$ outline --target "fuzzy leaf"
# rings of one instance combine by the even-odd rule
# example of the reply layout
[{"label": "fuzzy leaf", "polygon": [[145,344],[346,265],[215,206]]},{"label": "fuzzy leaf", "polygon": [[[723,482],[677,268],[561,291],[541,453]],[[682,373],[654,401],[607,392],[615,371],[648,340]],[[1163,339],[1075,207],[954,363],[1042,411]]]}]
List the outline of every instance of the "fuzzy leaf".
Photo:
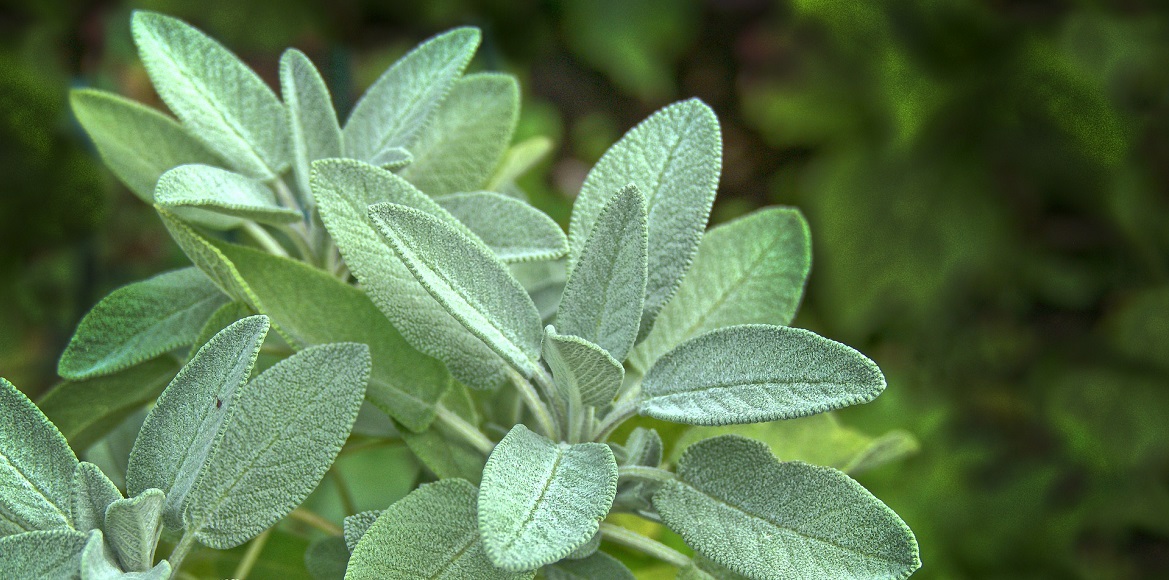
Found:
[{"label": "fuzzy leaf", "polygon": [[344,537],[348,550],[352,552],[360,540],[375,522],[382,512],[381,510],[370,510],[349,516],[344,518],[343,522],[344,532]]},{"label": "fuzzy leaf", "polygon": [[546,157],[552,151],[553,143],[549,138],[536,135],[512,146],[505,154],[485,188],[492,191],[505,192],[518,179]]},{"label": "fuzzy leaf", "polygon": [[520,200],[497,193],[484,192],[458,193],[440,197],[435,200],[483,241],[499,259],[506,263],[557,259],[567,253],[567,239],[559,226],[543,212]]},{"label": "fuzzy leaf", "polygon": [[71,513],[74,529],[83,532],[105,528],[105,515],[107,507],[112,503],[123,498],[122,494],[97,465],[87,462],[79,462],[73,474],[73,487]]},{"label": "fuzzy leaf", "polygon": [[718,120],[708,106],[694,98],[659,110],[627,133],[605,153],[586,178],[574,206],[569,229],[570,271],[584,249],[586,241],[608,200],[625,185],[633,182],[647,198],[649,250],[646,298],[638,336],[643,338],[653,325],[658,313],[669,300],[689,266],[704,231],[715,194],[721,169],[721,138]]},{"label": "fuzzy leaf", "polygon": [[82,320],[59,361],[58,372],[64,378],[76,381],[115,373],[174,349],[191,344],[206,321],[227,299],[213,283],[196,268],[183,268],[119,288],[100,301]]},{"label": "fuzzy leaf", "polygon": [[132,33],[141,58],[158,94],[194,136],[205,143],[231,165],[250,177],[268,179],[280,174],[289,162],[286,115],[278,98],[258,76],[225,47],[180,20],[152,12],[136,11],[132,18]]},{"label": "fuzzy leaf", "polygon": [[145,572],[151,569],[154,559],[155,548],[162,530],[162,514],[166,499],[164,493],[157,489],[147,489],[135,497],[115,501],[109,505],[105,513],[105,529],[107,543],[111,547],[123,569],[128,572]]},{"label": "fuzzy leaf", "polygon": [[563,259],[556,261],[526,262],[509,264],[509,270],[521,283],[525,287],[540,313],[541,319],[547,323],[555,316],[561,300],[566,281],[566,273]]},{"label": "fuzzy leaf", "polygon": [[281,90],[288,116],[288,124],[292,146],[292,166],[300,192],[311,206],[310,170],[312,162],[319,159],[341,157],[343,153],[342,136],[338,120],[327,86],[316,68],[304,53],[295,49],[287,49],[280,59],[280,74]]},{"label": "fuzzy leaf", "polygon": [[169,562],[163,560],[158,565],[146,570],[122,570],[104,538],[101,530],[94,530],[89,536],[88,541],[80,557],[81,580],[166,580],[171,578],[172,569]]},{"label": "fuzzy leaf", "polygon": [[609,511],[615,496],[618,476],[615,459],[609,447],[599,443],[559,444],[532,432],[519,423],[496,446],[485,466],[479,496],[479,527],[488,556],[495,565],[513,571],[533,570],[560,560],[590,540]]},{"label": "fuzzy leaf", "polygon": [[870,401],[885,388],[884,375],[871,360],[849,347],[802,329],[764,325],[739,325],[716,330],[685,342],[659,359],[646,376],[642,385],[644,396],[640,413],[663,420],[700,425],[720,425],[761,422],[801,417]]},{"label": "fuzzy leaf", "polygon": [[72,477],[78,461],[64,438],[57,429],[27,397],[6,379],[0,378],[0,537],[30,531],[69,527],[71,523]]},{"label": "fuzzy leaf", "polygon": [[552,372],[556,384],[568,399],[590,406],[603,406],[612,402],[622,384],[624,369],[619,362],[597,345],[576,336],[558,334],[551,324],[545,330],[542,353]]},{"label": "fuzzy leaf", "polygon": [[603,552],[596,552],[587,558],[574,560],[565,560],[546,567],[542,570],[545,580],[593,580],[597,579],[614,580],[635,580],[634,574],[619,560]]},{"label": "fuzzy leaf", "polygon": [[197,530],[196,537],[202,544],[218,549],[228,549],[246,542],[287,515],[309,495],[329,469],[349,434],[363,399],[371,365],[368,346],[352,343],[312,346],[270,367],[240,391],[201,472],[191,488],[184,504],[183,522],[188,531]]},{"label": "fuzzy leaf", "polygon": [[[324,224],[337,244],[346,263],[372,301],[409,343],[418,350],[443,362],[455,378],[469,386],[482,389],[498,385],[507,379],[507,364],[478,338],[471,334],[420,285],[408,268],[380,238],[368,218],[367,209],[370,204],[390,201],[441,214],[447,213],[424,194],[396,175],[366,164],[350,160],[323,160],[313,164],[313,188]],[[448,215],[451,222],[459,222]]]},{"label": "fuzzy leaf", "polygon": [[70,101],[75,116],[93,141],[105,164],[134,194],[149,204],[153,203],[154,189],[159,177],[168,170],[186,164],[219,165],[223,163],[215,153],[190,135],[173,119],[153,109],[111,93],[92,89],[78,89],[70,92]]},{"label": "fuzzy leaf", "polygon": [[480,32],[473,28],[458,28],[435,37],[423,43],[394,64],[374,82],[355,106],[344,127],[343,138],[347,157],[373,162],[383,151],[396,147],[410,148],[418,134],[451,89],[452,84],[459,78],[480,43]]},{"label": "fuzzy leaf", "polygon": [[686,340],[718,328],[742,324],[768,324],[785,326],[790,324],[800,303],[811,262],[811,243],[808,225],[798,210],[787,208],[766,208],[710,230],[703,238],[694,261],[676,294],[662,310],[651,332],[634,350],[630,360],[641,370],[650,368],[659,357]]},{"label": "fuzzy leaf", "polygon": [[414,156],[407,150],[401,147],[392,147],[381,152],[374,157],[369,164],[389,170],[395,170],[400,169],[409,165],[413,162]]},{"label": "fuzzy leaf", "polygon": [[677,470],[678,479],[665,485],[654,496],[654,504],[666,524],[695,549],[734,572],[759,579],[823,578],[828,577],[905,578],[920,566],[916,541],[911,531],[895,513],[848,476],[836,470],[797,462],[779,462],[762,443],[735,436],[720,436],[692,445],[681,458]]},{"label": "fuzzy leaf", "polygon": [[0,537],[0,577],[5,578],[38,579],[75,578],[79,577],[80,557],[86,546],[87,538],[85,534],[69,529],[56,529],[29,532]]},{"label": "fuzzy leaf", "polygon": [[536,372],[535,361],[539,355],[541,322],[538,311],[523,288],[482,242],[465,234],[425,212],[398,204],[387,203],[370,206],[369,215],[376,228],[427,291],[473,334],[484,342],[525,376],[530,377]]},{"label": "fuzzy leaf", "polygon": [[581,337],[602,347],[618,361],[624,361],[638,334],[647,287],[648,236],[645,198],[637,186],[629,186],[621,189],[607,202],[594,223],[591,233],[575,258],[576,262],[568,277],[564,293],[557,312],[556,323],[562,333]]},{"label": "fuzzy leaf", "polygon": [[191,261],[217,286],[234,301],[242,303],[255,310],[260,310],[258,299],[245,282],[235,267],[218,249],[183,222],[173,213],[156,205],[156,210],[171,236]]},{"label": "fuzzy leaf", "polygon": [[269,319],[263,316],[255,316],[240,320],[215,335],[181,370],[160,396],[156,405],[149,413],[131,451],[127,476],[127,491],[133,497],[152,487],[166,492],[164,522],[168,529],[177,530],[182,526],[182,507],[190,490],[208,458],[213,443],[230,409],[234,394],[248,379],[269,328]]},{"label": "fuzzy leaf", "polygon": [[299,211],[279,206],[271,189],[262,183],[234,172],[205,165],[183,165],[168,171],[160,177],[155,192],[155,201],[158,205],[179,210],[211,213],[240,219],[224,221],[220,229],[230,229],[242,224],[244,219],[273,224],[287,224],[303,219]]},{"label": "fuzzy leaf", "polygon": [[519,105],[519,88],[514,76],[498,73],[478,73],[459,78],[409,150],[415,159],[399,173],[422,191],[433,196],[481,189],[506,151],[518,119]]},{"label": "fuzzy leaf", "polygon": [[425,467],[441,479],[452,478],[462,478],[474,483],[478,482],[486,459],[482,453],[460,439],[457,434],[452,433],[443,425],[435,424],[429,429],[420,433],[402,433],[402,437],[410,450]]},{"label": "fuzzy leaf", "polygon": [[464,480],[448,479],[421,486],[382,512],[354,549],[345,578],[351,580],[392,578],[406,580],[457,580],[468,578],[487,580],[514,580],[532,578],[535,574],[510,572],[494,567],[485,554],[476,521],[476,488]]},{"label": "fuzzy leaf", "polygon": [[231,324],[256,313],[246,305],[240,302],[228,302],[222,306],[211,315],[201,329],[197,338],[192,343],[193,347],[188,351],[187,362],[197,353],[198,347],[210,340],[217,333]]}]

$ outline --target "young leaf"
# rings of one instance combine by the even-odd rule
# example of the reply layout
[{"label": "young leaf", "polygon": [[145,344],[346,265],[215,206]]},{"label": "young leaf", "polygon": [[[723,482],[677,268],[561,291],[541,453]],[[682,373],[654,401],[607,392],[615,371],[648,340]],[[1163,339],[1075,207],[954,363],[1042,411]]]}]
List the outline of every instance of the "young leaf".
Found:
[{"label": "young leaf", "polygon": [[292,148],[293,169],[300,192],[311,206],[310,170],[311,163],[319,159],[341,157],[343,153],[342,136],[334,107],[327,86],[316,68],[305,54],[295,49],[288,49],[282,56],[280,62],[280,74],[281,90],[287,112]]},{"label": "young leaf", "polygon": [[135,497],[115,501],[109,505],[105,513],[105,527],[106,541],[115,554],[123,570],[130,572],[144,572],[151,569],[154,559],[155,549],[162,530],[162,513],[165,503],[165,494],[159,489],[147,489]]},{"label": "young leaf", "polygon": [[95,529],[104,529],[106,509],[112,503],[123,498],[121,493],[97,465],[87,462],[79,462],[73,474],[73,487],[71,513],[74,529],[85,532]]},{"label": "young leaf", "polygon": [[530,377],[536,372],[535,361],[539,355],[541,325],[538,311],[520,284],[480,241],[465,235],[456,229],[424,212],[398,204],[386,203],[369,207],[369,216],[376,228],[427,291],[473,334],[478,337],[525,376]]},{"label": "young leaf", "polygon": [[115,373],[174,349],[191,344],[206,321],[227,299],[213,283],[197,269],[188,267],[125,286],[106,296],[83,318],[59,361],[58,372],[64,378],[76,381]]},{"label": "young leaf", "polygon": [[255,316],[240,320],[215,335],[178,374],[164,391],[147,417],[131,452],[127,476],[127,490],[133,497],[150,488],[162,489],[166,494],[164,521],[168,529],[178,530],[182,527],[181,510],[187,495],[207,460],[213,442],[230,409],[234,394],[248,379],[270,325],[267,317]]},{"label": "young leaf", "polygon": [[348,550],[352,552],[361,539],[381,514],[381,510],[370,510],[349,516],[344,518],[343,523],[344,537]]},{"label": "young leaf", "polygon": [[401,147],[392,147],[381,152],[374,157],[369,163],[372,165],[391,171],[403,168],[411,164],[415,157],[407,150]]},{"label": "young leaf", "polygon": [[514,76],[498,73],[477,73],[458,79],[410,149],[415,159],[399,173],[422,191],[433,196],[481,189],[507,149],[518,118],[519,106],[519,88]]},{"label": "young leaf", "polygon": [[75,116],[93,141],[105,164],[133,193],[148,204],[152,204],[155,186],[159,177],[169,169],[186,164],[222,165],[222,161],[210,149],[192,137],[173,119],[155,110],[114,94],[92,89],[77,89],[70,92],[70,101]]},{"label": "young leaf", "polygon": [[486,184],[485,189],[505,193],[518,179],[546,157],[553,147],[553,143],[549,138],[542,136],[537,136],[526,139],[508,149],[492,176]]},{"label": "young leaf", "polygon": [[560,332],[584,338],[602,347],[618,361],[623,361],[637,338],[647,287],[647,233],[646,200],[636,185],[621,188],[606,204],[598,216],[588,237],[575,258],[575,266],[571,269],[555,320]]},{"label": "young leaf", "polygon": [[643,338],[653,325],[658,313],[669,300],[686,271],[702,237],[713,201],[721,168],[721,139],[718,121],[713,112],[698,99],[689,99],[669,106],[655,113],[627,133],[605,153],[586,178],[574,206],[569,229],[570,271],[580,257],[588,237],[609,199],[621,188],[630,183],[637,185],[647,198],[649,250],[646,298],[638,336]]},{"label": "young leaf", "polygon": [[267,180],[281,173],[289,161],[286,114],[278,98],[258,76],[225,47],[180,20],[152,12],[136,11],[132,18],[132,32],[142,60],[160,97],[192,133],[237,169],[251,177]]},{"label": "young leaf", "polygon": [[260,310],[258,299],[245,282],[235,267],[218,249],[169,211],[156,205],[156,210],[171,236],[191,261],[217,286],[234,301],[244,304],[256,311]]},{"label": "young leaf", "polygon": [[279,206],[271,189],[262,183],[230,171],[205,165],[183,165],[168,171],[160,177],[155,192],[155,202],[164,207],[239,218],[224,220],[222,229],[231,229],[248,220],[272,224],[286,224],[302,219],[300,211]]},{"label": "young leaf", "polygon": [[768,324],[785,326],[790,324],[800,303],[811,262],[810,233],[806,222],[798,210],[790,208],[766,208],[710,230],[703,238],[694,261],[675,295],[660,313],[652,331],[634,350],[630,360],[641,370],[649,369],[659,357],[686,340],[715,329],[740,324]]},{"label": "young leaf", "polygon": [[608,514],[615,496],[618,476],[615,459],[609,447],[599,443],[559,444],[534,433],[519,423],[496,446],[485,466],[479,496],[478,515],[479,527],[488,556],[496,566],[513,571],[535,570],[542,566],[558,561],[589,541],[598,530],[600,521]]},{"label": "young leaf", "polygon": [[749,577],[780,579],[838,577],[905,578],[920,566],[916,539],[896,514],[856,482],[837,470],[795,462],[780,463],[762,443],[735,436],[720,436],[692,445],[681,458],[677,470],[678,479],[665,485],[654,496],[654,503],[664,522],[691,546],[732,571]]},{"label": "young leaf", "polygon": [[663,455],[663,441],[655,429],[640,427],[636,427],[628,436],[624,445],[625,459],[621,465],[636,465],[657,467],[662,463]]},{"label": "young leaf", "polygon": [[619,362],[597,345],[576,336],[558,334],[552,325],[546,327],[542,350],[543,356],[550,368],[558,388],[562,389],[567,398],[591,406],[603,406],[612,402],[623,381],[624,369]]},{"label": "young leaf", "polygon": [[439,197],[434,200],[461,222],[487,245],[499,259],[505,262],[518,262],[556,259],[567,253],[567,239],[558,225],[544,213],[524,202],[498,193],[482,191],[483,192],[459,193]]},{"label": "young leaf", "polygon": [[459,77],[480,43],[480,32],[473,28],[459,28],[435,37],[423,43],[390,67],[366,92],[356,105],[344,127],[343,140],[347,157],[373,162],[383,151],[396,147],[408,148]]},{"label": "young leaf", "polygon": [[533,578],[534,572],[518,573],[498,569],[486,558],[476,522],[477,489],[472,485],[461,479],[449,479],[423,485],[386,509],[364,535],[354,549],[345,578],[351,580],[394,578],[413,580],[457,580],[467,578],[486,580],[516,580]]},{"label": "young leaf", "polygon": [[78,461],[64,438],[56,428],[27,397],[6,379],[0,378],[0,491],[0,537],[28,531],[64,528],[71,526],[70,508],[72,497],[72,477]]},{"label": "young leaf", "polygon": [[739,325],[716,330],[685,342],[659,359],[646,376],[642,385],[644,396],[639,412],[662,420],[699,425],[720,425],[761,422],[801,417],[870,401],[885,388],[884,375],[871,360],[849,347],[802,329],[764,325]]},{"label": "young leaf", "polygon": [[101,530],[94,530],[89,534],[87,543],[80,556],[80,576],[82,580],[166,580],[171,578],[172,569],[169,562],[163,560],[157,566],[143,570],[124,570],[120,567]]},{"label": "young leaf", "polygon": [[77,578],[79,573],[81,555],[87,544],[87,535],[70,529],[55,529],[21,533],[0,538],[0,578]]},{"label": "young leaf", "polygon": [[587,558],[572,560],[564,560],[546,567],[542,570],[545,580],[592,580],[596,579],[615,580],[635,580],[634,574],[619,560],[603,552],[596,552]]}]

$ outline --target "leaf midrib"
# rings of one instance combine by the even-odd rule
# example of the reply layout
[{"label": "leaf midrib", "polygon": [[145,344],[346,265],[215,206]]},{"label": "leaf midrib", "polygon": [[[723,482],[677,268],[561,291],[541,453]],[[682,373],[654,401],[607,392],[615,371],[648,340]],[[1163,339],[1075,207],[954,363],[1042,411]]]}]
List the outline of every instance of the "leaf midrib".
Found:
[{"label": "leaf midrib", "polygon": [[[60,507],[47,495],[42,486],[32,479],[6,455],[0,453],[0,458],[28,483],[37,494],[41,497],[60,515],[64,518],[65,522],[70,523],[71,519],[69,515],[62,511]],[[20,522],[24,523],[23,527],[27,530],[32,531],[39,529],[21,517]],[[9,519],[9,520],[20,525],[15,517]],[[17,516],[13,512],[12,516]]]}]

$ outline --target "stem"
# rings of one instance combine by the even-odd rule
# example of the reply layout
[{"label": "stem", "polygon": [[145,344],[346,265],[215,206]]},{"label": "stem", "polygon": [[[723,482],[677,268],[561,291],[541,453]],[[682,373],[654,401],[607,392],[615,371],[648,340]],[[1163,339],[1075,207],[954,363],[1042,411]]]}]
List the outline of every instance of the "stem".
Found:
[{"label": "stem", "polygon": [[246,578],[257,561],[270,535],[271,528],[265,530],[251,541],[243,557],[234,572],[232,577],[239,580],[243,580]]},{"label": "stem", "polygon": [[281,177],[277,177],[272,181],[277,197],[283,206],[300,211],[303,213],[302,209],[289,188]]},{"label": "stem", "polygon": [[287,258],[290,257],[286,250],[269,233],[256,223],[251,221],[245,221],[243,228],[262,248],[272,254]]},{"label": "stem", "polygon": [[634,402],[626,402],[618,404],[606,414],[598,426],[596,434],[593,438],[594,441],[600,442],[604,442],[621,423],[635,415],[637,411],[638,405]]},{"label": "stem", "polygon": [[290,512],[289,517],[299,521],[317,529],[330,535],[343,535],[343,529],[315,513],[303,508],[299,507]]},{"label": "stem", "polygon": [[292,240],[303,260],[315,266],[319,265],[317,257],[307,240],[308,233],[303,230],[303,227],[298,228],[290,226],[284,226],[279,228]]},{"label": "stem", "polygon": [[183,560],[189,552],[195,541],[195,530],[188,530],[182,537],[167,559],[172,567],[172,574],[177,574],[181,566]]},{"label": "stem", "polygon": [[477,428],[452,411],[440,404],[437,408],[436,418],[460,436],[473,447],[485,455],[490,455],[494,447],[494,443]]},{"label": "stem", "polygon": [[671,472],[666,470],[653,467],[643,466],[622,466],[618,468],[619,479],[634,479],[658,483],[665,483],[675,479],[675,475]]},{"label": "stem", "polygon": [[610,523],[602,522],[600,526],[600,531],[604,539],[661,560],[677,567],[683,568],[691,564],[691,559],[683,554],[657,541],[627,529]]},{"label": "stem", "polygon": [[355,505],[352,496],[346,483],[343,477],[338,470],[334,468],[329,470],[329,475],[333,478],[334,482],[337,487],[338,495],[343,510],[346,515],[352,515],[356,513]]},{"label": "stem", "polygon": [[551,439],[557,439],[559,431],[546,405],[541,401],[539,396],[532,384],[513,369],[509,369],[513,384],[535,417],[543,434]]}]

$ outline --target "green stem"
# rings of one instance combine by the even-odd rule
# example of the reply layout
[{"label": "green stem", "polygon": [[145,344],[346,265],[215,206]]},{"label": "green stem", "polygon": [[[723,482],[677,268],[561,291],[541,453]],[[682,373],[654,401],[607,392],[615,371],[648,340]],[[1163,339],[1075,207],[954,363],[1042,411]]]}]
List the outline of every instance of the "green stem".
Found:
[{"label": "green stem", "polygon": [[296,247],[303,261],[307,262],[315,266],[319,265],[317,256],[311,247],[307,239],[309,234],[301,227],[284,226],[280,228],[292,241]]},{"label": "green stem", "polygon": [[604,522],[599,525],[603,539],[637,551],[658,559],[680,568],[683,568],[691,564],[691,559],[683,554],[657,541],[622,527]]},{"label": "green stem", "polygon": [[635,415],[639,406],[634,402],[627,402],[618,404],[607,413],[598,426],[596,434],[592,439],[599,442],[604,442],[621,423]]},{"label": "green stem", "polygon": [[271,533],[271,528],[263,531],[251,541],[243,557],[234,572],[232,577],[239,580],[244,580],[248,575],[256,563]]},{"label": "green stem", "polygon": [[245,221],[243,227],[244,231],[248,233],[263,249],[272,254],[287,258],[290,257],[284,247],[264,229],[253,221]]},{"label": "green stem", "polygon": [[558,439],[559,429],[549,411],[548,407],[541,401],[538,393],[530,382],[513,369],[509,369],[513,384],[535,417],[540,429],[547,438]]},{"label": "green stem", "polygon": [[489,439],[477,428],[441,404],[436,407],[436,418],[460,436],[473,447],[485,455],[490,455],[494,447],[494,443]]},{"label": "green stem", "polygon": [[284,206],[298,211],[302,211],[302,209],[289,188],[281,177],[276,177],[272,183],[278,199]]},{"label": "green stem", "polygon": [[188,530],[182,537],[167,559],[171,566],[172,570],[172,574],[177,574],[181,566],[183,561],[193,546],[196,538],[194,530]]},{"label": "green stem", "polygon": [[659,483],[665,483],[675,479],[675,475],[670,471],[653,467],[643,466],[622,466],[618,468],[619,479],[635,479]]},{"label": "green stem", "polygon": [[289,517],[306,524],[330,535],[343,535],[343,529],[313,512],[299,507],[290,512]]}]

